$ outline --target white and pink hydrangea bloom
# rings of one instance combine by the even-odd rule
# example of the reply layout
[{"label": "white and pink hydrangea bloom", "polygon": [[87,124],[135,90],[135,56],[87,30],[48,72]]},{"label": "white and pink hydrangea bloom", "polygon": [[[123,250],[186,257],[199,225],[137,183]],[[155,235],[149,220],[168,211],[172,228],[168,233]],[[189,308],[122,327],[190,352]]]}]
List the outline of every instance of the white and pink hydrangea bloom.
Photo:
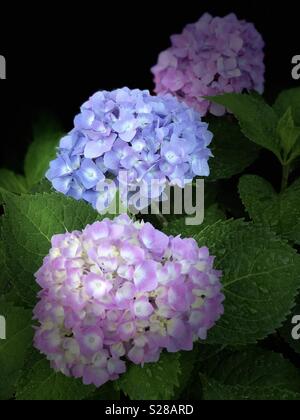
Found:
[{"label": "white and pink hydrangea bloom", "polygon": [[34,314],[39,324],[35,334],[35,346],[50,360],[52,368],[66,375],[82,379],[84,384],[93,384],[98,387],[110,380],[114,380],[126,371],[126,361],[141,364],[158,361],[163,350],[170,352],[191,351],[196,340],[206,338],[208,330],[212,328],[223,313],[223,297],[220,279],[221,273],[213,269],[214,259],[207,248],[199,248],[195,240],[170,237],[157,230],[150,223],[134,222],[125,214],[112,221],[107,219],[87,227],[81,232],[66,233],[52,237],[52,247],[41,268],[36,274],[37,283],[42,287]]},{"label": "white and pink hydrangea bloom", "polygon": [[217,116],[223,116],[226,108],[210,102],[204,97],[219,95],[226,93],[240,93],[244,90],[254,90],[262,94],[264,87],[264,75],[265,71],[264,58],[264,42],[261,35],[255,28],[253,24],[237,18],[234,13],[224,17],[213,17],[206,12],[195,24],[188,24],[182,33],[171,37],[171,47],[160,54],[157,65],[152,70],[155,77],[155,92],[161,94],[171,93],[198,111],[203,116],[209,112]]}]

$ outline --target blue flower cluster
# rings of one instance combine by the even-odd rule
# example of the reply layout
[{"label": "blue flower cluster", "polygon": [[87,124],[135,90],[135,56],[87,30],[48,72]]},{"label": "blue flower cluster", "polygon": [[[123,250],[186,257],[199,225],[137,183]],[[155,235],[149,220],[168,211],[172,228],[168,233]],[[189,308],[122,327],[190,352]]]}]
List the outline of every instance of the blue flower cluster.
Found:
[{"label": "blue flower cluster", "polygon": [[156,188],[147,188],[144,195],[148,196],[149,202],[153,199],[159,200],[167,184],[176,185],[182,188],[196,176],[209,176],[208,160],[212,155],[208,147],[213,137],[206,123],[202,122],[199,114],[171,95],[161,96],[151,96],[148,91],[132,90],[124,88],[109,92],[105,91],[94,94],[81,108],[81,113],[75,117],[74,128],[67,136],[61,139],[56,160],[52,161],[46,176],[56,190],[76,199],[83,199],[92,204],[95,208],[99,208],[99,199],[103,208],[109,207],[112,198],[110,191],[101,188],[108,179],[113,180],[117,188],[126,183],[127,191],[132,191],[142,183],[148,186],[156,184]]}]

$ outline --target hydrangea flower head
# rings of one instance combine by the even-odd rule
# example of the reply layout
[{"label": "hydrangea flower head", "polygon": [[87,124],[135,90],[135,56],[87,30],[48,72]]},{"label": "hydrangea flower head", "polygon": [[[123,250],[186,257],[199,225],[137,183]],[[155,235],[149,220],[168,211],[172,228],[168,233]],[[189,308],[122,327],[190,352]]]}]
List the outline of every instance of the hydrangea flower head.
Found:
[{"label": "hydrangea flower head", "polygon": [[146,204],[143,208],[147,207],[153,199],[159,201],[167,184],[176,185],[182,188],[196,176],[209,176],[208,158],[212,155],[208,147],[213,137],[206,123],[202,122],[199,114],[169,94],[163,97],[151,96],[149,92],[125,88],[109,92],[99,92],[94,95],[82,106],[80,114],[75,118],[73,130],[65,137],[61,139],[56,159],[52,161],[46,176],[57,191],[77,199],[84,199],[100,210],[109,207],[113,196],[112,191],[106,183],[108,179],[114,181],[116,188],[120,188],[122,201],[131,205],[128,191],[135,191],[139,188]]},{"label": "hydrangea flower head", "polygon": [[240,93],[244,90],[255,90],[262,94],[264,87],[264,42],[261,35],[257,31],[253,24],[237,18],[235,14],[231,14],[225,17],[213,17],[209,14],[204,14],[196,24],[188,24],[181,35],[172,35],[171,40],[172,44],[170,48],[160,54],[158,63],[152,70],[155,76],[156,92],[161,94],[172,93],[200,112],[202,116],[208,112],[221,117],[225,112],[224,107],[209,102],[203,97],[219,95],[226,93]]},{"label": "hydrangea flower head", "polygon": [[223,313],[220,272],[213,269],[214,258],[210,256],[207,248],[199,248],[195,240],[169,237],[148,223],[132,222],[126,214],[112,220],[105,220],[86,227],[83,232],[66,233],[52,237],[52,247],[42,266],[35,276],[42,289],[34,313],[39,324],[35,334],[35,347],[46,356],[55,370],[71,377],[82,378],[84,384],[93,384],[99,387],[107,381],[116,379],[126,371],[126,360],[141,366],[145,363],[158,361],[163,350],[170,352],[189,351],[193,349],[193,343],[200,338],[206,340],[207,333]]}]

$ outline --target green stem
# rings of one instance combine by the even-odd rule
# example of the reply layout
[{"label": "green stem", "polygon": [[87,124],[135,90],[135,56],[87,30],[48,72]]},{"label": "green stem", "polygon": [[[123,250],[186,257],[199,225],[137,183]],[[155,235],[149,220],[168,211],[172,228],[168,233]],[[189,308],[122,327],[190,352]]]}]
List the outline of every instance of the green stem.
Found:
[{"label": "green stem", "polygon": [[281,190],[282,192],[287,189],[289,180],[290,170],[290,164],[285,164],[287,165],[283,165],[282,179]]},{"label": "green stem", "polygon": [[164,216],[160,211],[159,207],[159,203],[157,206],[156,204],[152,202],[150,209],[153,211],[155,211],[154,215],[156,216],[159,222],[163,227],[167,227],[168,226],[168,222],[166,218]]},{"label": "green stem", "polygon": [[160,214],[156,214],[156,216],[158,220],[162,225],[165,229],[168,225],[168,222],[166,218],[162,215],[164,214],[158,213]]}]

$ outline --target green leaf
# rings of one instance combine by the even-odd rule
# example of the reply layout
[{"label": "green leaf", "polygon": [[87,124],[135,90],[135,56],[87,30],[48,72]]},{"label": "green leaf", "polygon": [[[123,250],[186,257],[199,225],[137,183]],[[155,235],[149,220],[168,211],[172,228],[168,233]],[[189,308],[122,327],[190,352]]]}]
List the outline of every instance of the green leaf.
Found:
[{"label": "green leaf", "polygon": [[274,105],[274,108],[280,118],[285,114],[289,107],[291,108],[292,114],[293,119],[296,126],[300,127],[300,87],[295,88],[283,91],[278,97]]},{"label": "green leaf", "polygon": [[171,354],[163,353],[160,359],[157,363],[147,364],[143,367],[131,364],[128,368],[127,373],[123,374],[117,383],[118,387],[133,400],[167,400],[173,397],[179,384],[179,377],[181,373],[179,358],[179,354]]},{"label": "green leaf", "polygon": [[253,142],[271,151],[282,161],[280,150],[280,142],[276,131],[278,124],[278,117],[274,109],[262,100],[262,98],[252,94],[236,94],[230,93],[215,97],[209,97],[209,100],[224,106],[232,112],[239,121],[243,134]]},{"label": "green leaf", "polygon": [[257,159],[259,152],[259,147],[248,140],[243,134],[238,124],[227,119],[217,118],[209,119],[209,129],[213,132],[214,136],[213,141],[211,145],[211,149],[214,156],[210,161],[210,167],[211,173],[208,179],[211,180],[227,179],[242,172]]},{"label": "green leaf", "polygon": [[7,258],[6,253],[5,246],[2,240],[0,242],[0,294],[2,294],[6,293],[9,288],[10,282],[10,274],[7,265]]},{"label": "green leaf", "polygon": [[94,386],[84,386],[81,381],[76,379],[67,377],[60,373],[57,373],[51,368],[49,362],[43,358],[36,361],[30,366],[26,366],[26,370],[24,369],[23,377],[21,379],[18,384],[16,398],[18,400],[83,400],[94,393],[95,389]]},{"label": "green leaf", "polygon": [[184,394],[183,393],[188,390],[189,386],[192,381],[194,377],[194,369],[196,368],[196,364],[198,360],[199,351],[196,345],[193,351],[188,352],[186,351],[180,352],[179,354],[180,374],[178,380],[179,386],[176,392],[174,399],[181,399]]},{"label": "green leaf", "polygon": [[43,179],[51,161],[56,157],[56,147],[58,146],[59,140],[63,134],[61,129],[57,122],[50,118],[40,121],[34,128],[34,141],[30,146],[25,159],[25,175],[30,188]]},{"label": "green leaf", "polygon": [[26,305],[23,300],[21,296],[17,293],[16,289],[10,285],[9,290],[4,292],[6,293],[2,296],[5,301],[5,302],[13,304],[14,306],[21,307],[25,309],[32,309],[30,305]]},{"label": "green leaf", "polygon": [[277,129],[278,134],[281,140],[281,145],[284,152],[285,162],[289,161],[290,154],[292,151],[292,156],[294,155],[293,150],[295,145],[297,141],[300,137],[300,127],[295,126],[292,114],[292,109],[293,108],[289,107],[286,112],[279,121]]},{"label": "green leaf", "polygon": [[7,262],[16,290],[26,303],[31,304],[35,303],[35,297],[38,289],[33,274],[39,269],[42,264],[43,259],[48,253],[51,247],[50,241],[53,235],[77,230],[81,230],[98,219],[99,215],[91,206],[82,201],[76,201],[59,194],[54,193],[17,196],[8,193],[4,193],[5,203],[5,220],[3,232],[7,255]]},{"label": "green leaf", "polygon": [[227,347],[224,345],[217,345],[205,344],[201,342],[195,344],[198,346],[198,358],[201,363],[202,364],[206,363],[206,361],[212,358],[213,358],[225,349]]},{"label": "green leaf", "polygon": [[54,190],[51,183],[45,178],[40,182],[36,184],[31,188],[30,192],[31,194],[44,193],[49,193],[54,192]]},{"label": "green leaf", "polygon": [[115,400],[114,401],[120,400],[120,391],[116,389],[114,382],[108,382],[102,386],[87,397],[86,400],[101,401]]},{"label": "green leaf", "polygon": [[296,165],[296,167],[299,167],[299,163],[297,159],[300,157],[300,137],[298,137],[298,139],[293,149],[292,150],[288,159],[289,165],[292,165],[294,162]]},{"label": "green leaf", "polygon": [[6,340],[0,340],[0,370],[1,374],[0,379],[0,400],[10,399],[13,395],[15,391],[15,386],[23,367],[27,351],[32,341],[33,331],[31,320],[32,316],[31,311],[19,307],[15,307],[11,304],[7,303],[6,299],[2,297],[0,301],[0,314],[6,319]]},{"label": "green leaf", "polygon": [[6,190],[17,194],[26,193],[28,189],[27,185],[26,180],[23,176],[15,174],[15,173],[9,170],[5,169],[0,169],[0,187]]},{"label": "green leaf", "polygon": [[300,371],[280,354],[250,346],[249,348],[241,351],[233,351],[225,350],[206,362],[203,366],[203,372],[205,376],[213,379],[225,385],[234,386],[252,387],[256,388],[277,387],[281,389],[296,392],[300,392]]},{"label": "green leaf", "polygon": [[260,223],[269,227],[284,238],[300,244],[300,179],[282,193],[278,194],[269,182],[255,175],[247,175],[240,178],[239,189],[240,196],[245,207],[250,216],[256,223]]},{"label": "green leaf", "polygon": [[[209,359],[214,358],[218,354],[224,350],[225,346],[216,346],[203,343],[199,341],[194,344],[194,350],[191,352],[183,352],[182,354],[185,360],[180,361],[183,374],[183,379],[186,375],[184,370],[188,367],[187,371],[189,376],[186,386],[184,390],[180,395],[179,399],[184,400],[201,400],[202,394],[202,387],[201,382],[199,378],[199,373],[202,367],[206,364]],[[181,375],[180,380],[179,378],[181,384],[184,383]],[[190,364],[186,368],[185,361]],[[192,357],[192,363],[187,361]]]},{"label": "green leaf", "polygon": [[212,255],[216,255],[216,267],[223,271],[223,289],[225,296],[225,314],[209,334],[208,344],[237,345],[253,343],[264,338],[282,325],[294,304],[295,297],[300,286],[299,272],[300,268],[300,257],[295,250],[284,242],[267,228],[238,220],[224,222],[219,222],[207,228],[195,237],[200,246],[208,246]]},{"label": "green leaf", "polygon": [[[283,91],[278,97],[274,105],[274,108],[278,115],[281,117],[286,113],[289,108],[291,109],[292,117],[294,124],[297,127],[294,129],[297,133],[300,127],[300,88],[294,88],[287,90]],[[298,140],[293,149],[289,158],[289,162],[291,162],[300,156],[300,140],[299,135],[297,138]],[[296,136],[296,132],[294,135]]]},{"label": "green leaf", "polygon": [[216,203],[218,194],[220,191],[220,186],[218,182],[210,182],[206,181],[205,183],[204,196],[204,200],[205,208],[207,209],[211,206]]},{"label": "green leaf", "polygon": [[233,386],[225,385],[214,380],[206,377],[202,376],[203,398],[204,400],[215,401],[220,400],[225,401],[229,401],[248,400],[253,401],[257,400],[261,401],[274,400],[274,401],[281,400],[300,400],[300,394],[291,391],[285,390],[275,387],[260,388],[243,386]]},{"label": "green leaf", "polygon": [[225,220],[226,217],[223,211],[219,208],[218,204],[214,204],[205,210],[204,221],[201,225],[197,226],[192,226],[186,225],[186,217],[181,217],[173,218],[164,229],[165,233],[169,235],[176,236],[180,235],[187,238],[195,236],[197,234],[208,226],[220,220]]}]

